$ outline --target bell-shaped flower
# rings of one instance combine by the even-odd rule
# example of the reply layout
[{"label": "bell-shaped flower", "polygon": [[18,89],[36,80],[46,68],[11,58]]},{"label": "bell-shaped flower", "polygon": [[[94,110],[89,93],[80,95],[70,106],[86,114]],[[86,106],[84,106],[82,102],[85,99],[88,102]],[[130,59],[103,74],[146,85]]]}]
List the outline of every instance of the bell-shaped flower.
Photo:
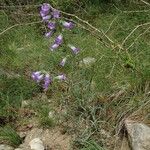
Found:
[{"label": "bell-shaped flower", "polygon": [[62,74],[57,76],[53,79],[55,79],[62,80],[60,81],[66,80],[66,75]]},{"label": "bell-shaped flower", "polygon": [[40,12],[40,16],[43,17],[47,15],[49,13],[45,13],[45,12],[41,10]]},{"label": "bell-shaped flower", "polygon": [[48,22],[48,28],[52,30],[55,29],[56,25],[56,23],[54,22]]},{"label": "bell-shaped flower", "polygon": [[61,35],[60,35],[57,37],[56,38],[53,45],[51,46],[50,50],[53,51],[56,49],[62,44],[63,40],[63,36]]},{"label": "bell-shaped flower", "polygon": [[52,51],[53,51],[59,47],[59,45],[55,43],[50,47],[51,52]]},{"label": "bell-shaped flower", "polygon": [[75,25],[71,22],[67,22],[65,21],[61,24],[63,24],[64,28],[69,29],[69,30],[73,28],[74,26]]},{"label": "bell-shaped flower", "polygon": [[53,32],[54,31],[50,31],[50,32],[45,33],[45,37],[49,38],[50,37],[52,36]]},{"label": "bell-shaped flower", "polygon": [[57,37],[56,38],[54,43],[60,45],[62,44],[63,40],[63,36],[61,34]]},{"label": "bell-shaped flower", "polygon": [[32,75],[32,79],[36,81],[36,82],[40,82],[43,78],[43,73],[42,75],[40,71],[36,71],[38,72],[33,72]]},{"label": "bell-shaped flower", "polygon": [[53,9],[51,15],[52,13],[53,18],[58,19],[60,18],[60,11],[59,11],[55,9]]},{"label": "bell-shaped flower", "polygon": [[44,3],[41,7],[41,11],[45,12],[49,11],[51,7],[50,4],[46,3]]},{"label": "bell-shaped flower", "polygon": [[65,59],[64,57],[60,63],[60,66],[64,67],[66,63],[67,59],[67,57],[65,57]]},{"label": "bell-shaped flower", "polygon": [[48,88],[50,84],[52,81],[52,80],[49,74],[46,74],[44,78],[44,82],[43,87],[45,91],[49,89]]},{"label": "bell-shaped flower", "polygon": [[51,15],[46,15],[48,16],[44,16],[42,17],[43,21],[48,21],[51,17]]},{"label": "bell-shaped flower", "polygon": [[70,45],[67,45],[70,47],[74,54],[78,54],[80,50],[80,49],[74,46]]}]

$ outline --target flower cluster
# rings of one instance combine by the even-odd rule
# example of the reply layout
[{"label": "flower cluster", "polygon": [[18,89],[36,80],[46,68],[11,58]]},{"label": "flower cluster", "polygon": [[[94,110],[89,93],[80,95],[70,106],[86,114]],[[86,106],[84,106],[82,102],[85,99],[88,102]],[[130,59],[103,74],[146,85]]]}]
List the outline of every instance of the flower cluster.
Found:
[{"label": "flower cluster", "polygon": [[46,91],[51,83],[55,80],[60,80],[61,81],[66,80],[66,76],[63,74],[61,74],[53,78],[47,73],[45,72],[39,71],[35,71],[37,72],[33,72],[32,75],[32,79],[38,83],[41,83],[44,90]]},{"label": "flower cluster", "polygon": [[[76,25],[72,22],[64,20],[63,19],[60,11],[54,8],[49,4],[48,3],[44,3],[41,7],[40,12],[40,16],[41,16],[43,21],[46,25],[48,29],[48,32],[45,33],[45,37],[49,38],[53,36],[53,33],[57,31],[57,26],[60,26],[62,30],[62,33],[57,36],[54,40],[53,44],[51,45],[49,49],[53,52],[57,49],[62,45],[64,41],[63,32],[65,29],[68,30],[70,30],[74,28],[75,26]],[[62,80],[66,80],[66,76],[64,74],[58,75],[59,76],[53,78],[53,80],[52,81],[52,77],[47,73],[42,73],[41,71],[37,71],[32,73],[32,79],[36,81],[38,83],[42,83],[43,88],[46,90],[47,90],[49,86],[52,82],[54,79]],[[76,55],[79,53],[80,49],[70,44],[66,45],[68,46],[74,55]],[[62,58],[61,63],[60,61],[60,66],[63,67],[64,67],[67,61],[68,55],[66,57]]]}]

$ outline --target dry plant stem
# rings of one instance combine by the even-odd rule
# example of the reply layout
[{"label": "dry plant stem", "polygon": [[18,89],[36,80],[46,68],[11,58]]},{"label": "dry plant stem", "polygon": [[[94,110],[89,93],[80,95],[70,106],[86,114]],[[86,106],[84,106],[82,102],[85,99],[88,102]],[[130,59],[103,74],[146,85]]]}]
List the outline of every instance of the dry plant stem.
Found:
[{"label": "dry plant stem", "polygon": [[130,43],[130,45],[127,49],[127,50],[131,48],[135,43],[138,39],[140,37],[146,33],[148,30],[149,32],[150,27],[148,28],[142,33],[137,36],[134,40],[134,43],[133,41],[131,45]]},{"label": "dry plant stem", "polygon": [[[109,38],[104,32],[98,29],[86,21],[73,14],[68,13],[61,11],[60,10],[61,13],[66,15],[69,16],[73,17],[85,24],[87,25],[92,29],[98,32],[103,34],[109,41],[109,42],[114,43],[114,41]],[[52,8],[54,9],[53,6]]]},{"label": "dry plant stem", "polygon": [[121,47],[123,47],[125,43],[128,39],[138,28],[146,25],[150,25],[150,22],[146,22],[148,23],[141,24],[136,26],[128,35],[124,40],[121,45]]},{"label": "dry plant stem", "polygon": [[143,10],[131,11],[123,11],[123,13],[142,13],[149,12],[150,10],[150,9],[146,9],[148,10]]},{"label": "dry plant stem", "polygon": [[41,15],[37,14],[33,14],[25,13],[27,14],[13,12],[12,14],[16,15],[27,16],[35,16],[39,17]]},{"label": "dry plant stem", "polygon": [[120,14],[118,15],[114,18],[110,24],[110,25],[106,31],[105,34],[108,33],[108,32],[111,28],[113,24],[117,19]]},{"label": "dry plant stem", "polygon": [[144,101],[146,102],[142,105],[135,111],[131,114],[130,113],[129,118],[133,116],[139,111],[143,109],[143,107],[148,106],[150,102],[150,100],[146,101]]},{"label": "dry plant stem", "polygon": [[97,35],[92,31],[88,28],[87,28],[83,25],[71,19],[70,19],[63,17],[65,19],[69,21],[73,22],[83,29],[91,33],[91,35],[92,35],[97,39],[103,44],[107,47],[110,48],[109,44],[103,41],[103,39]]},{"label": "dry plant stem", "polygon": [[13,28],[19,26],[29,25],[41,23],[43,21],[36,21],[38,22],[25,23],[16,24],[10,27],[9,27],[0,33],[0,35],[4,34],[4,33]]},{"label": "dry plant stem", "polygon": [[150,6],[150,3],[147,2],[143,0],[140,0],[140,1],[149,6]]},{"label": "dry plant stem", "polygon": [[19,7],[17,8],[23,7],[21,8],[26,7],[38,7],[42,5],[14,5],[10,6],[6,5],[8,6],[2,5],[1,4],[0,8],[10,8]]}]

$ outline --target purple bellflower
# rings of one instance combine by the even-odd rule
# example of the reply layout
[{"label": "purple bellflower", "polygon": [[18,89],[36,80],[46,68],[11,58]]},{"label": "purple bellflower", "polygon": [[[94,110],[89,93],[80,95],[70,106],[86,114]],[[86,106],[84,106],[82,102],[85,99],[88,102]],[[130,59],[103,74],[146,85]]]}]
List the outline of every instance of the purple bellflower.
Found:
[{"label": "purple bellflower", "polygon": [[52,36],[53,32],[54,31],[50,31],[50,32],[45,33],[45,37],[49,38],[50,37]]},{"label": "purple bellflower", "polygon": [[66,80],[66,75],[62,74],[57,76],[54,78],[62,81],[65,80]]},{"label": "purple bellflower", "polygon": [[59,47],[59,45],[54,43],[51,47],[50,50],[53,51]]},{"label": "purple bellflower", "polygon": [[43,87],[45,91],[47,91],[49,86],[52,81],[50,75],[48,74],[46,74],[44,78],[44,82]]},{"label": "purple bellflower", "polygon": [[67,57],[63,58],[61,62],[60,61],[60,66],[64,67],[67,59]]},{"label": "purple bellflower", "polygon": [[49,11],[51,7],[50,4],[46,3],[44,3],[41,7],[41,11],[46,12],[48,12]]},{"label": "purple bellflower", "polygon": [[48,28],[52,30],[55,29],[56,25],[56,23],[54,22],[48,22]]},{"label": "purple bellflower", "polygon": [[50,11],[50,6],[51,8],[50,4],[44,3],[41,7],[40,14],[42,18],[45,22],[46,19],[47,21],[49,17],[49,19],[52,17],[48,15]]},{"label": "purple bellflower", "polygon": [[61,34],[57,37],[56,38],[53,45],[51,46],[50,50],[53,51],[56,49],[62,44],[63,40],[63,36]]},{"label": "purple bellflower", "polygon": [[63,24],[64,28],[71,30],[74,26],[75,25],[71,22],[67,22],[65,21],[61,24]]},{"label": "purple bellflower", "polygon": [[55,9],[53,9],[51,15],[52,13],[53,18],[58,19],[60,18],[60,11],[59,11]]},{"label": "purple bellflower", "polygon": [[41,17],[43,17],[47,15],[47,13],[46,13],[41,10],[40,13]]},{"label": "purple bellflower", "polygon": [[78,54],[80,50],[81,49],[74,47],[76,46],[68,45],[70,47],[74,54]]},{"label": "purple bellflower", "polygon": [[46,15],[48,16],[44,16],[42,17],[43,21],[48,21],[51,17],[51,15]]},{"label": "purple bellflower", "polygon": [[60,34],[57,38],[56,36],[55,43],[56,44],[61,45],[63,41],[63,36]]},{"label": "purple bellflower", "polygon": [[40,71],[36,71],[38,72],[33,72],[32,75],[32,79],[36,81],[36,82],[40,82],[43,78],[43,73],[42,75]]}]

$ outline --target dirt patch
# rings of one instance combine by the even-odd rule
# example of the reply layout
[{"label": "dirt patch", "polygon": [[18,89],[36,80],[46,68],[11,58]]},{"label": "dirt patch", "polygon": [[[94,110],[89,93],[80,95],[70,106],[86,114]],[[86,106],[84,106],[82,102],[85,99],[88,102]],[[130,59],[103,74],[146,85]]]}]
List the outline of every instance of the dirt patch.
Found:
[{"label": "dirt patch", "polygon": [[30,141],[34,139],[35,138],[39,138],[43,141],[45,149],[48,150],[71,150],[72,148],[72,144],[71,144],[73,140],[73,136],[71,135],[66,134],[68,133],[63,133],[61,128],[57,127],[50,129],[41,129],[35,128],[28,132],[24,142],[22,145],[19,146],[24,150],[30,150],[30,146],[29,145]]}]

